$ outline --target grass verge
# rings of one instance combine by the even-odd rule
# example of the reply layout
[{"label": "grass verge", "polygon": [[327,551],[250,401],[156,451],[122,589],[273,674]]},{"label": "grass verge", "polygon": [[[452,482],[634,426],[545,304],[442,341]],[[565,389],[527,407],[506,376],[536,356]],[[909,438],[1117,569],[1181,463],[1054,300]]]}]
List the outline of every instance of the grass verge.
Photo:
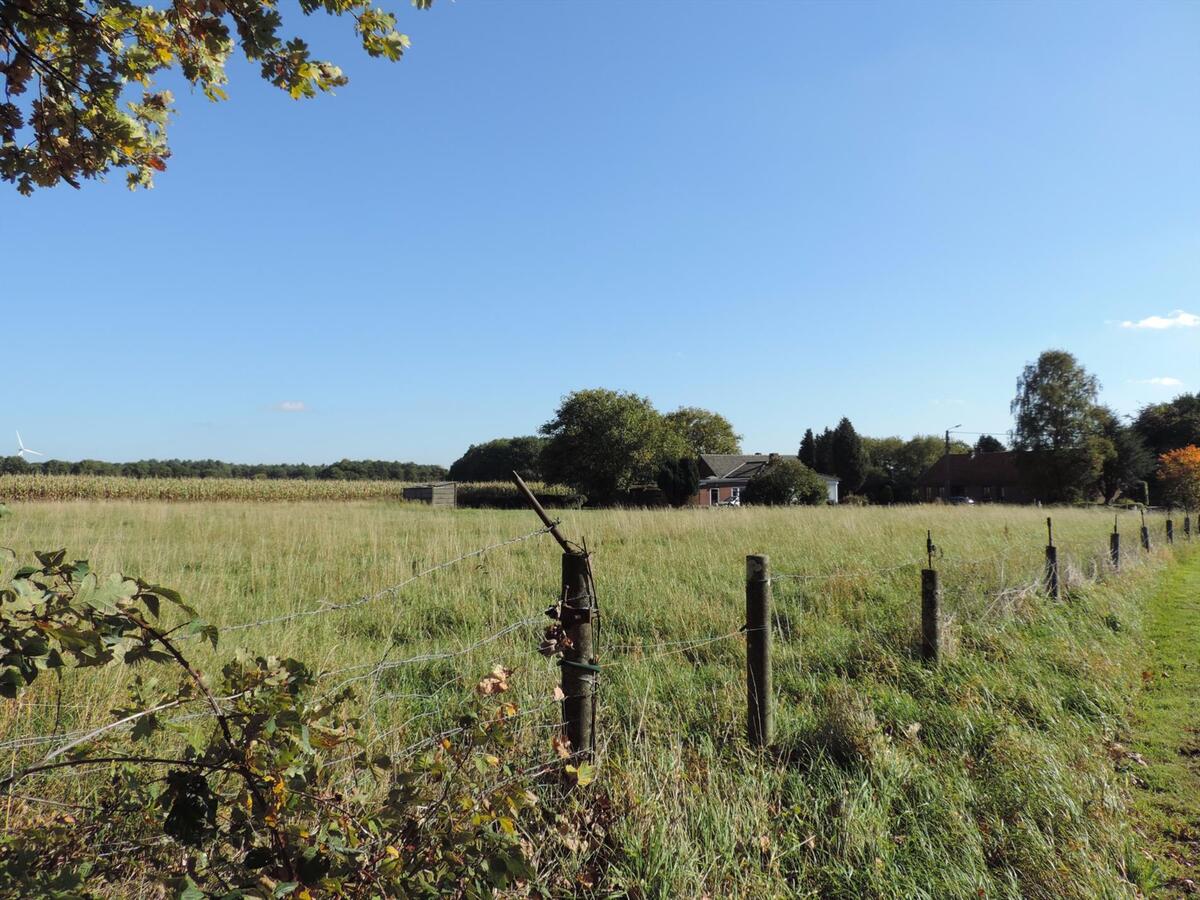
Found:
[{"label": "grass verge", "polygon": [[1130,750],[1122,762],[1135,776],[1134,809],[1138,827],[1145,839],[1144,854],[1148,860],[1147,886],[1154,897],[1200,896],[1200,779],[1200,654],[1196,653],[1200,632],[1200,557],[1194,557],[1168,574],[1147,608],[1146,637],[1151,653],[1142,677],[1145,684],[1133,722]]}]

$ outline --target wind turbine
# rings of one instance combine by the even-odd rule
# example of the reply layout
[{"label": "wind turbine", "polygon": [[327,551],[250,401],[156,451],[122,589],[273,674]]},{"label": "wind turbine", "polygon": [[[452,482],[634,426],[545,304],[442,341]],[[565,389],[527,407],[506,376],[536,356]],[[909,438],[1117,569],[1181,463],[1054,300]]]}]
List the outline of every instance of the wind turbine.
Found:
[{"label": "wind turbine", "polygon": [[43,456],[46,454],[24,447],[18,430],[16,433],[18,444],[17,456],[24,459],[26,454],[29,454],[39,456]]}]

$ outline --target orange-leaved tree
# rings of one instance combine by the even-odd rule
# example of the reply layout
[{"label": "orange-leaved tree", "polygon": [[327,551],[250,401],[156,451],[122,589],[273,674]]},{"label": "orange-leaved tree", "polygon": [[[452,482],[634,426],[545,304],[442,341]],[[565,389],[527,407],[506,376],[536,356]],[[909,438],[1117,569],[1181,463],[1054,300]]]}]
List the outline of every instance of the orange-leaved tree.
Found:
[{"label": "orange-leaved tree", "polygon": [[1158,477],[1164,484],[1166,495],[1169,501],[1186,509],[1200,508],[1200,447],[1193,444],[1163,453],[1159,458],[1159,466]]}]

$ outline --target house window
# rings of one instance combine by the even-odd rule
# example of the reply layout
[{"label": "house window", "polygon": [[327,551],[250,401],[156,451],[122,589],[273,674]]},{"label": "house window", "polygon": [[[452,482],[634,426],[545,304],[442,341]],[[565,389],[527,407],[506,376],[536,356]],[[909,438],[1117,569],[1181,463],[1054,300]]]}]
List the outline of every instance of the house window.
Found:
[{"label": "house window", "polygon": [[740,497],[742,488],[739,486],[735,486],[731,488],[730,497],[731,501],[736,501],[740,503]]},{"label": "house window", "polygon": [[986,501],[992,499],[992,488],[989,486],[984,486],[982,489],[982,499]]},{"label": "house window", "polygon": [[1006,491],[1004,487],[1000,486],[1002,487],[998,487],[998,495],[999,499],[1003,501],[1005,498]]},{"label": "house window", "polygon": [[719,505],[719,488],[709,488],[709,505]]}]

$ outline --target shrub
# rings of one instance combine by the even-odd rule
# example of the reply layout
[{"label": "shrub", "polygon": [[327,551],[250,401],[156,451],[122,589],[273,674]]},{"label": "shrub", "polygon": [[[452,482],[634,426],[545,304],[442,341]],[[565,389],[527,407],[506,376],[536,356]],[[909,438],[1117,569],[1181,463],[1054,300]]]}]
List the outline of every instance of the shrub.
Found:
[{"label": "shrub", "polygon": [[[457,485],[457,506],[468,508],[525,509],[527,504],[515,485],[509,482],[482,482],[478,483],[461,483]],[[585,499],[578,493],[563,485],[546,485],[535,482],[527,484],[544,508],[579,508]]]},{"label": "shrub", "polygon": [[700,478],[698,464],[694,457],[682,457],[676,460],[668,460],[661,466],[657,476],[657,485],[672,506],[681,507],[687,504],[697,494]]},{"label": "shrub", "polygon": [[798,504],[817,505],[827,502],[828,493],[825,481],[811,469],[793,458],[778,458],[762,468],[750,480],[742,494],[742,501],[749,504],[778,505]]},{"label": "shrub", "polygon": [[[59,752],[0,778],[0,795],[30,776],[55,769],[116,765],[110,789],[63,821],[37,816],[14,823],[0,838],[0,894],[33,898],[138,895],[258,897],[490,896],[532,876],[516,822],[536,801],[524,776],[510,765],[515,746],[509,721],[519,714],[511,701],[481,705],[415,759],[372,753],[349,712],[350,690],[319,690],[315,677],[300,661],[240,653],[214,678],[201,673],[187,657],[189,635],[218,646],[218,635],[173,590],[128,577],[99,578],[61,551],[37,554],[38,565],[17,568],[12,557],[0,560],[0,697],[15,698],[40,676],[67,668],[156,664],[176,670],[175,688],[139,671],[131,677],[129,703],[113,713],[133,728],[101,728]],[[213,727],[188,731],[157,712],[186,705],[208,712]],[[506,692],[511,671],[499,667],[478,686],[481,696]],[[120,845],[121,853],[96,856],[96,845]]]}]

